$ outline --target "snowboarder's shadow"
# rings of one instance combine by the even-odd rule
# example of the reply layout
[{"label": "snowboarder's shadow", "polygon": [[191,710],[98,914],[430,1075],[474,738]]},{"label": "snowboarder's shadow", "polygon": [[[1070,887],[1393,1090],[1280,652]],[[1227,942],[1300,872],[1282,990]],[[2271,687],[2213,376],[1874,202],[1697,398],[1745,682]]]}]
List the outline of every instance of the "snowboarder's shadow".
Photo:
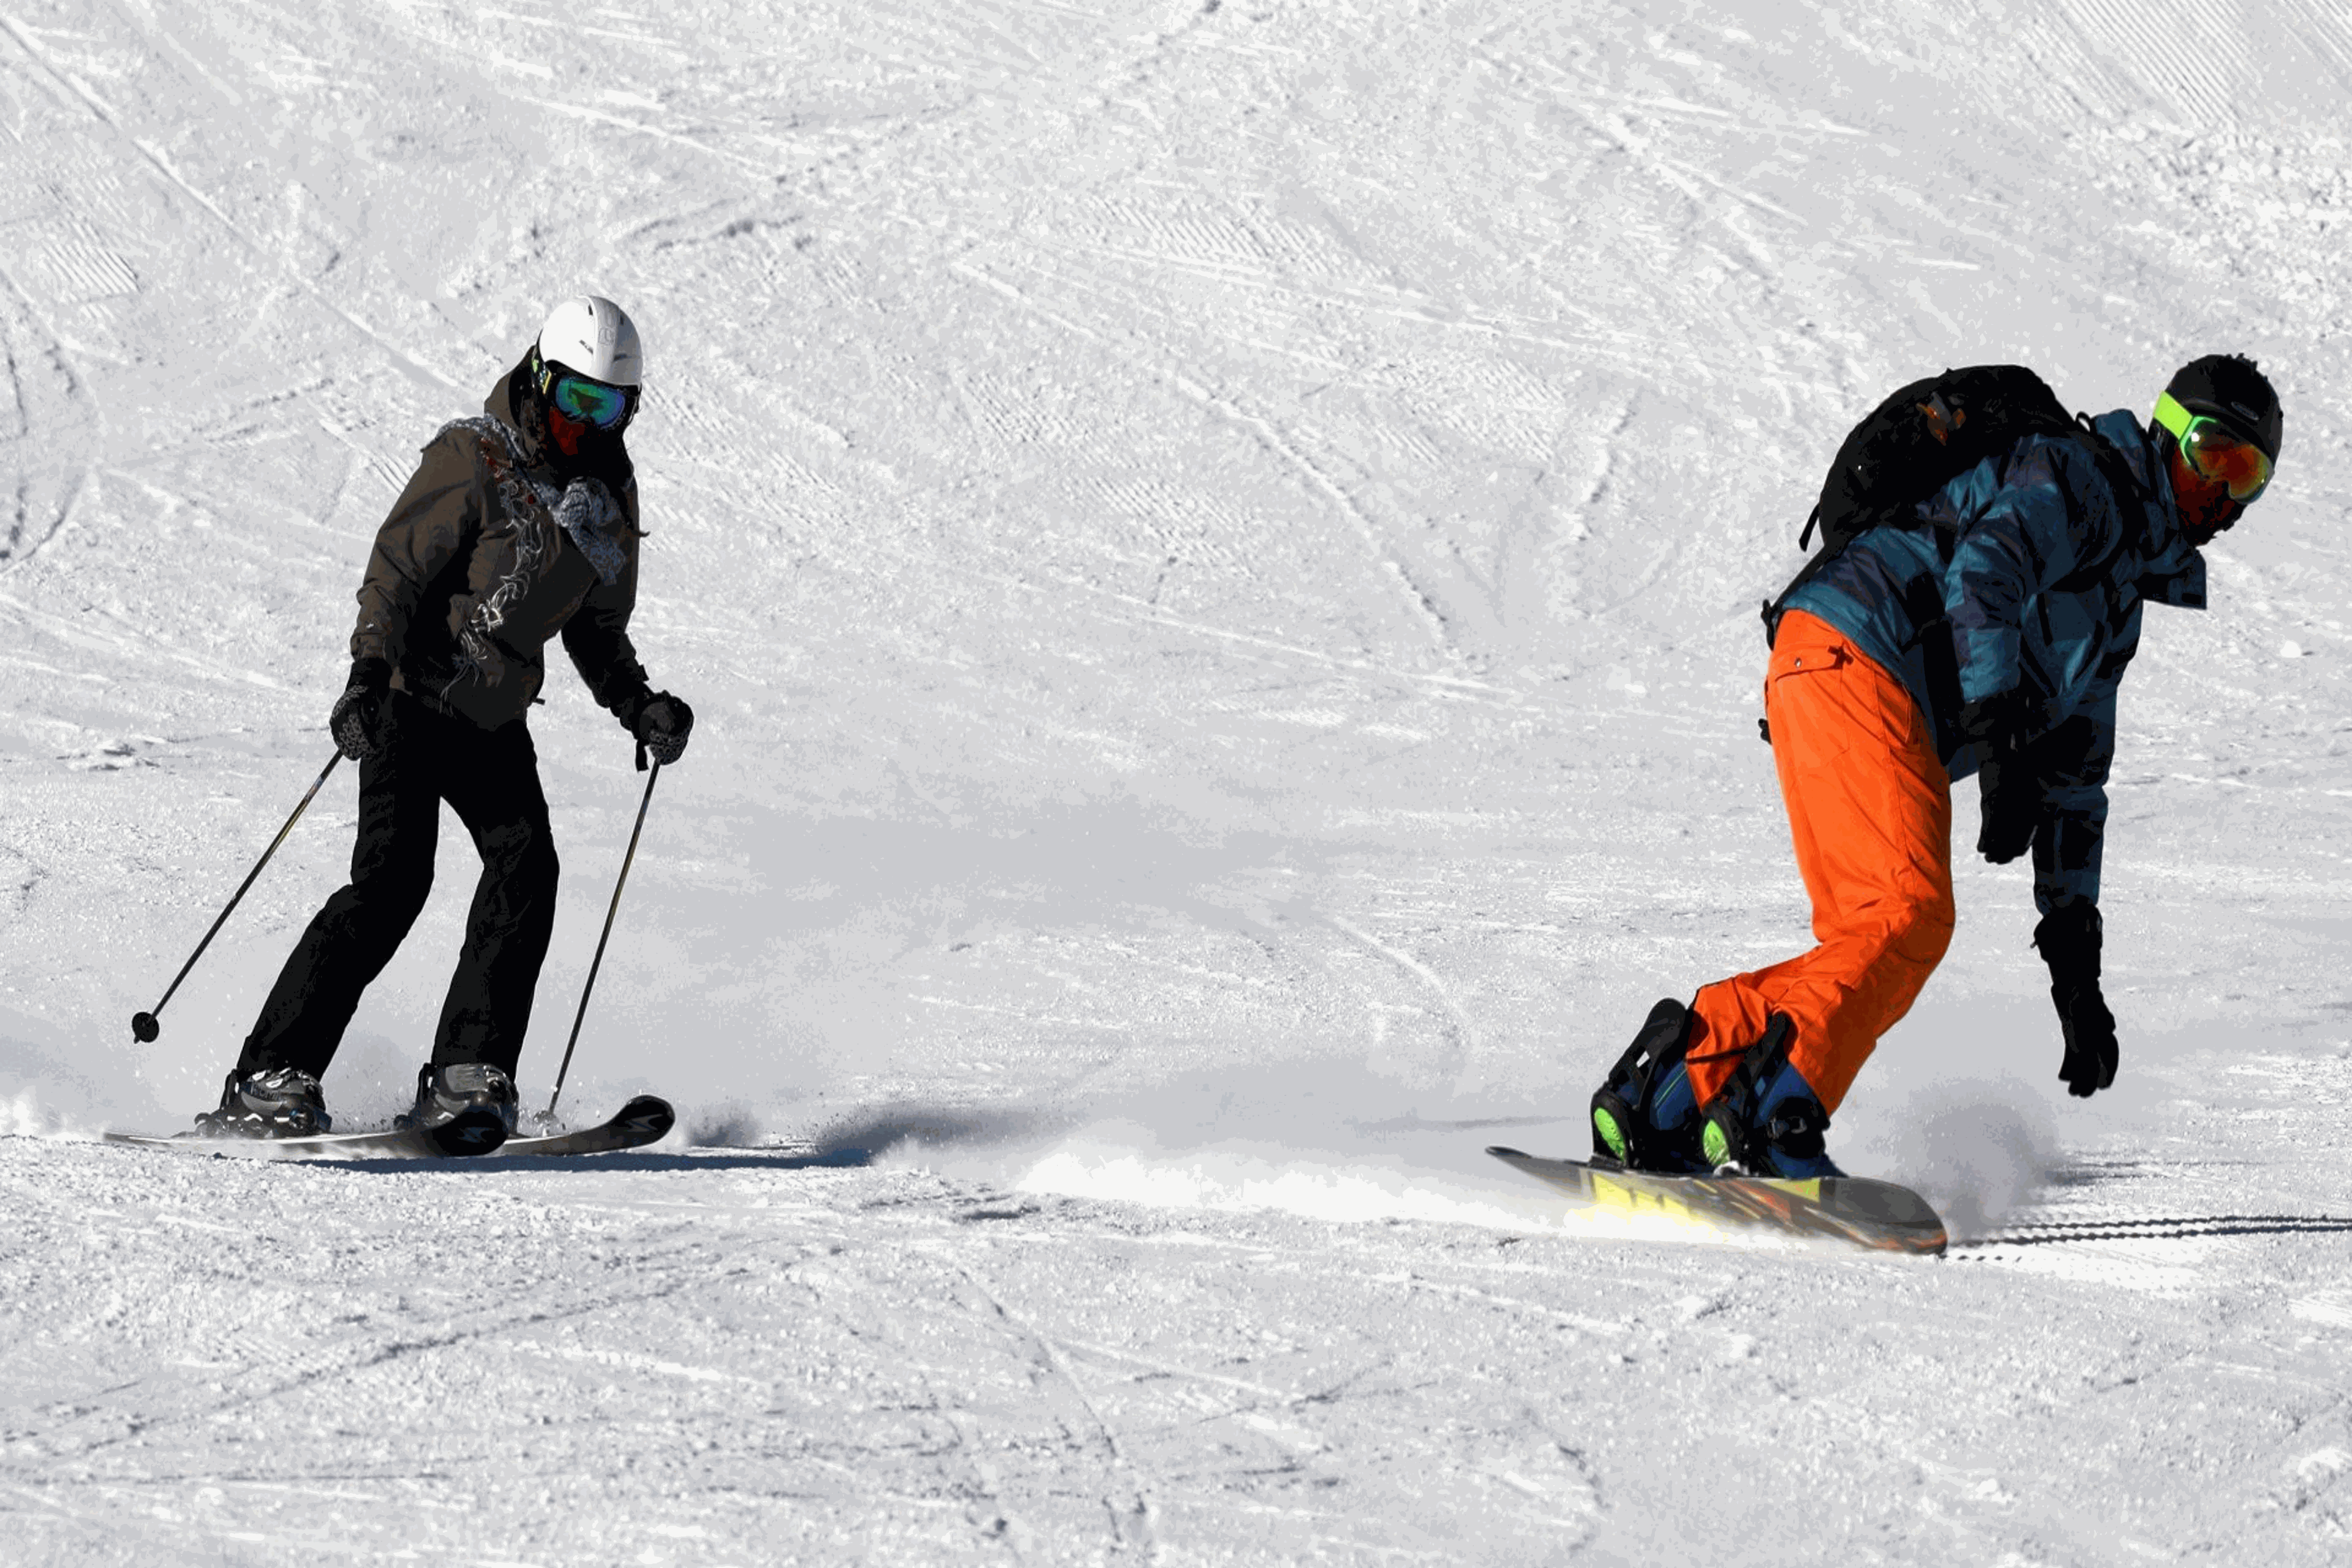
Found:
[{"label": "snowboarder's shadow", "polygon": [[2352,1233],[2352,1216],[2276,1215],[2210,1215],[2144,1218],[2021,1223],[1987,1236],[1954,1243],[1955,1247],[2032,1246],[2074,1242],[2146,1239],[2165,1240],[2224,1237]]}]

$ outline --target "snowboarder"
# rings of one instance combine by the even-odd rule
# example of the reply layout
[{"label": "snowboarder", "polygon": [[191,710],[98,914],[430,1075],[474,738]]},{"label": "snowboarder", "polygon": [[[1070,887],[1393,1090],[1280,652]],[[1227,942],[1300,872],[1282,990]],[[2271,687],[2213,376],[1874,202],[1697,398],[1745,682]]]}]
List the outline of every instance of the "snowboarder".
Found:
[{"label": "snowboarder", "polygon": [[2144,603],[2204,607],[2204,546],[2235,521],[2269,482],[2281,444],[2282,413],[2273,388],[2250,359],[2211,354],[2174,375],[2146,427],[2127,409],[2107,413],[2080,430],[2031,434],[1970,467],[1916,506],[1915,517],[1860,532],[1780,601],[1765,683],[1766,722],[1818,944],[1801,956],[1658,1003],[1591,1101],[1595,1158],[1669,1173],[1722,1170],[1800,1178],[1838,1174],[1823,1133],[1880,1036],[1905,1015],[1945,952],[1953,930],[1950,783],[1976,774],[1981,807],[1977,850],[1995,865],[2032,854],[2039,951],[2047,964],[2064,1047],[2061,1077],[2076,1097],[2110,1086],[2118,1062],[2115,1022],[2101,992],[2100,866],[2119,679],[2137,649]]},{"label": "snowboarder", "polygon": [[593,695],[658,763],[677,762],[694,721],[685,700],[652,689],[625,629],[635,598],[639,552],[638,497],[623,436],[641,400],[642,352],[635,325],[612,300],[589,295],[556,306],[519,363],[490,389],[482,416],[446,424],[424,448],[418,468],[378,532],[361,587],[348,685],[333,705],[329,726],[341,753],[361,763],[358,826],[350,883],[330,897],[294,947],[226,1080],[219,1108],[196,1118],[207,1133],[302,1137],[331,1128],[320,1083],[364,991],[390,961],[425,904],[431,884],[442,801],[464,822],[483,861],[457,964],[405,1126],[431,1129],[461,1120],[511,1133],[518,1106],[513,1079],[552,923],[559,868],[526,715],[544,682],[544,645],[557,635]]}]

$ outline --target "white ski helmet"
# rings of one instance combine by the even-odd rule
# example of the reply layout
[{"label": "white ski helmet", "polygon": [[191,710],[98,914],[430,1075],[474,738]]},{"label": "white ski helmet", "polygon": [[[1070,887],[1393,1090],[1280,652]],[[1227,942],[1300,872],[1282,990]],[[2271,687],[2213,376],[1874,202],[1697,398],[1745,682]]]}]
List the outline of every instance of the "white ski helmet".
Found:
[{"label": "white ski helmet", "polygon": [[582,375],[615,386],[636,387],[642,384],[643,357],[638,331],[625,311],[609,299],[590,295],[567,300],[553,309],[542,323],[536,347],[541,363],[559,363]]}]

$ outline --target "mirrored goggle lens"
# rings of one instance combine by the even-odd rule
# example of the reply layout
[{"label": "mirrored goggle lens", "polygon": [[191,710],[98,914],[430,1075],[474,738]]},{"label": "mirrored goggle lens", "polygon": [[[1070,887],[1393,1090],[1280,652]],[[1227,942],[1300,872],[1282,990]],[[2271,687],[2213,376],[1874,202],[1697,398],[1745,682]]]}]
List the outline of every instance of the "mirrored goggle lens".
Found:
[{"label": "mirrored goggle lens", "polygon": [[628,390],[572,375],[562,375],[556,380],[551,394],[551,402],[560,412],[601,429],[609,429],[620,424],[629,414],[631,399]]},{"label": "mirrored goggle lens", "polygon": [[2209,417],[2192,419],[2180,439],[2182,452],[2191,468],[2202,478],[2226,485],[2231,498],[2242,503],[2255,499],[2269,483],[2273,471],[2273,462],[2262,450]]}]

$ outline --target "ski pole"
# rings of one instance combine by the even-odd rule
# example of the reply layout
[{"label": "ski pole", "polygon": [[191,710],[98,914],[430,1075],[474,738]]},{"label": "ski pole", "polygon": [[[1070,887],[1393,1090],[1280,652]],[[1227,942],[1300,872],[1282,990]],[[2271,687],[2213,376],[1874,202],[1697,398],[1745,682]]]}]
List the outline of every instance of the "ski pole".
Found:
[{"label": "ski pole", "polygon": [[654,788],[663,765],[657,761],[653,763],[621,870],[612,896],[604,927],[587,975],[548,1108],[542,1116],[552,1120],[587,1006],[618,908],[622,891],[634,859]]},{"label": "ski pole", "polygon": [[142,1043],[151,1043],[161,1036],[158,1016],[267,864],[292,830],[326,780],[342,758],[339,748],[310,787],[285,823],[152,1010],[135,1014],[131,1025],[135,1038]]}]

